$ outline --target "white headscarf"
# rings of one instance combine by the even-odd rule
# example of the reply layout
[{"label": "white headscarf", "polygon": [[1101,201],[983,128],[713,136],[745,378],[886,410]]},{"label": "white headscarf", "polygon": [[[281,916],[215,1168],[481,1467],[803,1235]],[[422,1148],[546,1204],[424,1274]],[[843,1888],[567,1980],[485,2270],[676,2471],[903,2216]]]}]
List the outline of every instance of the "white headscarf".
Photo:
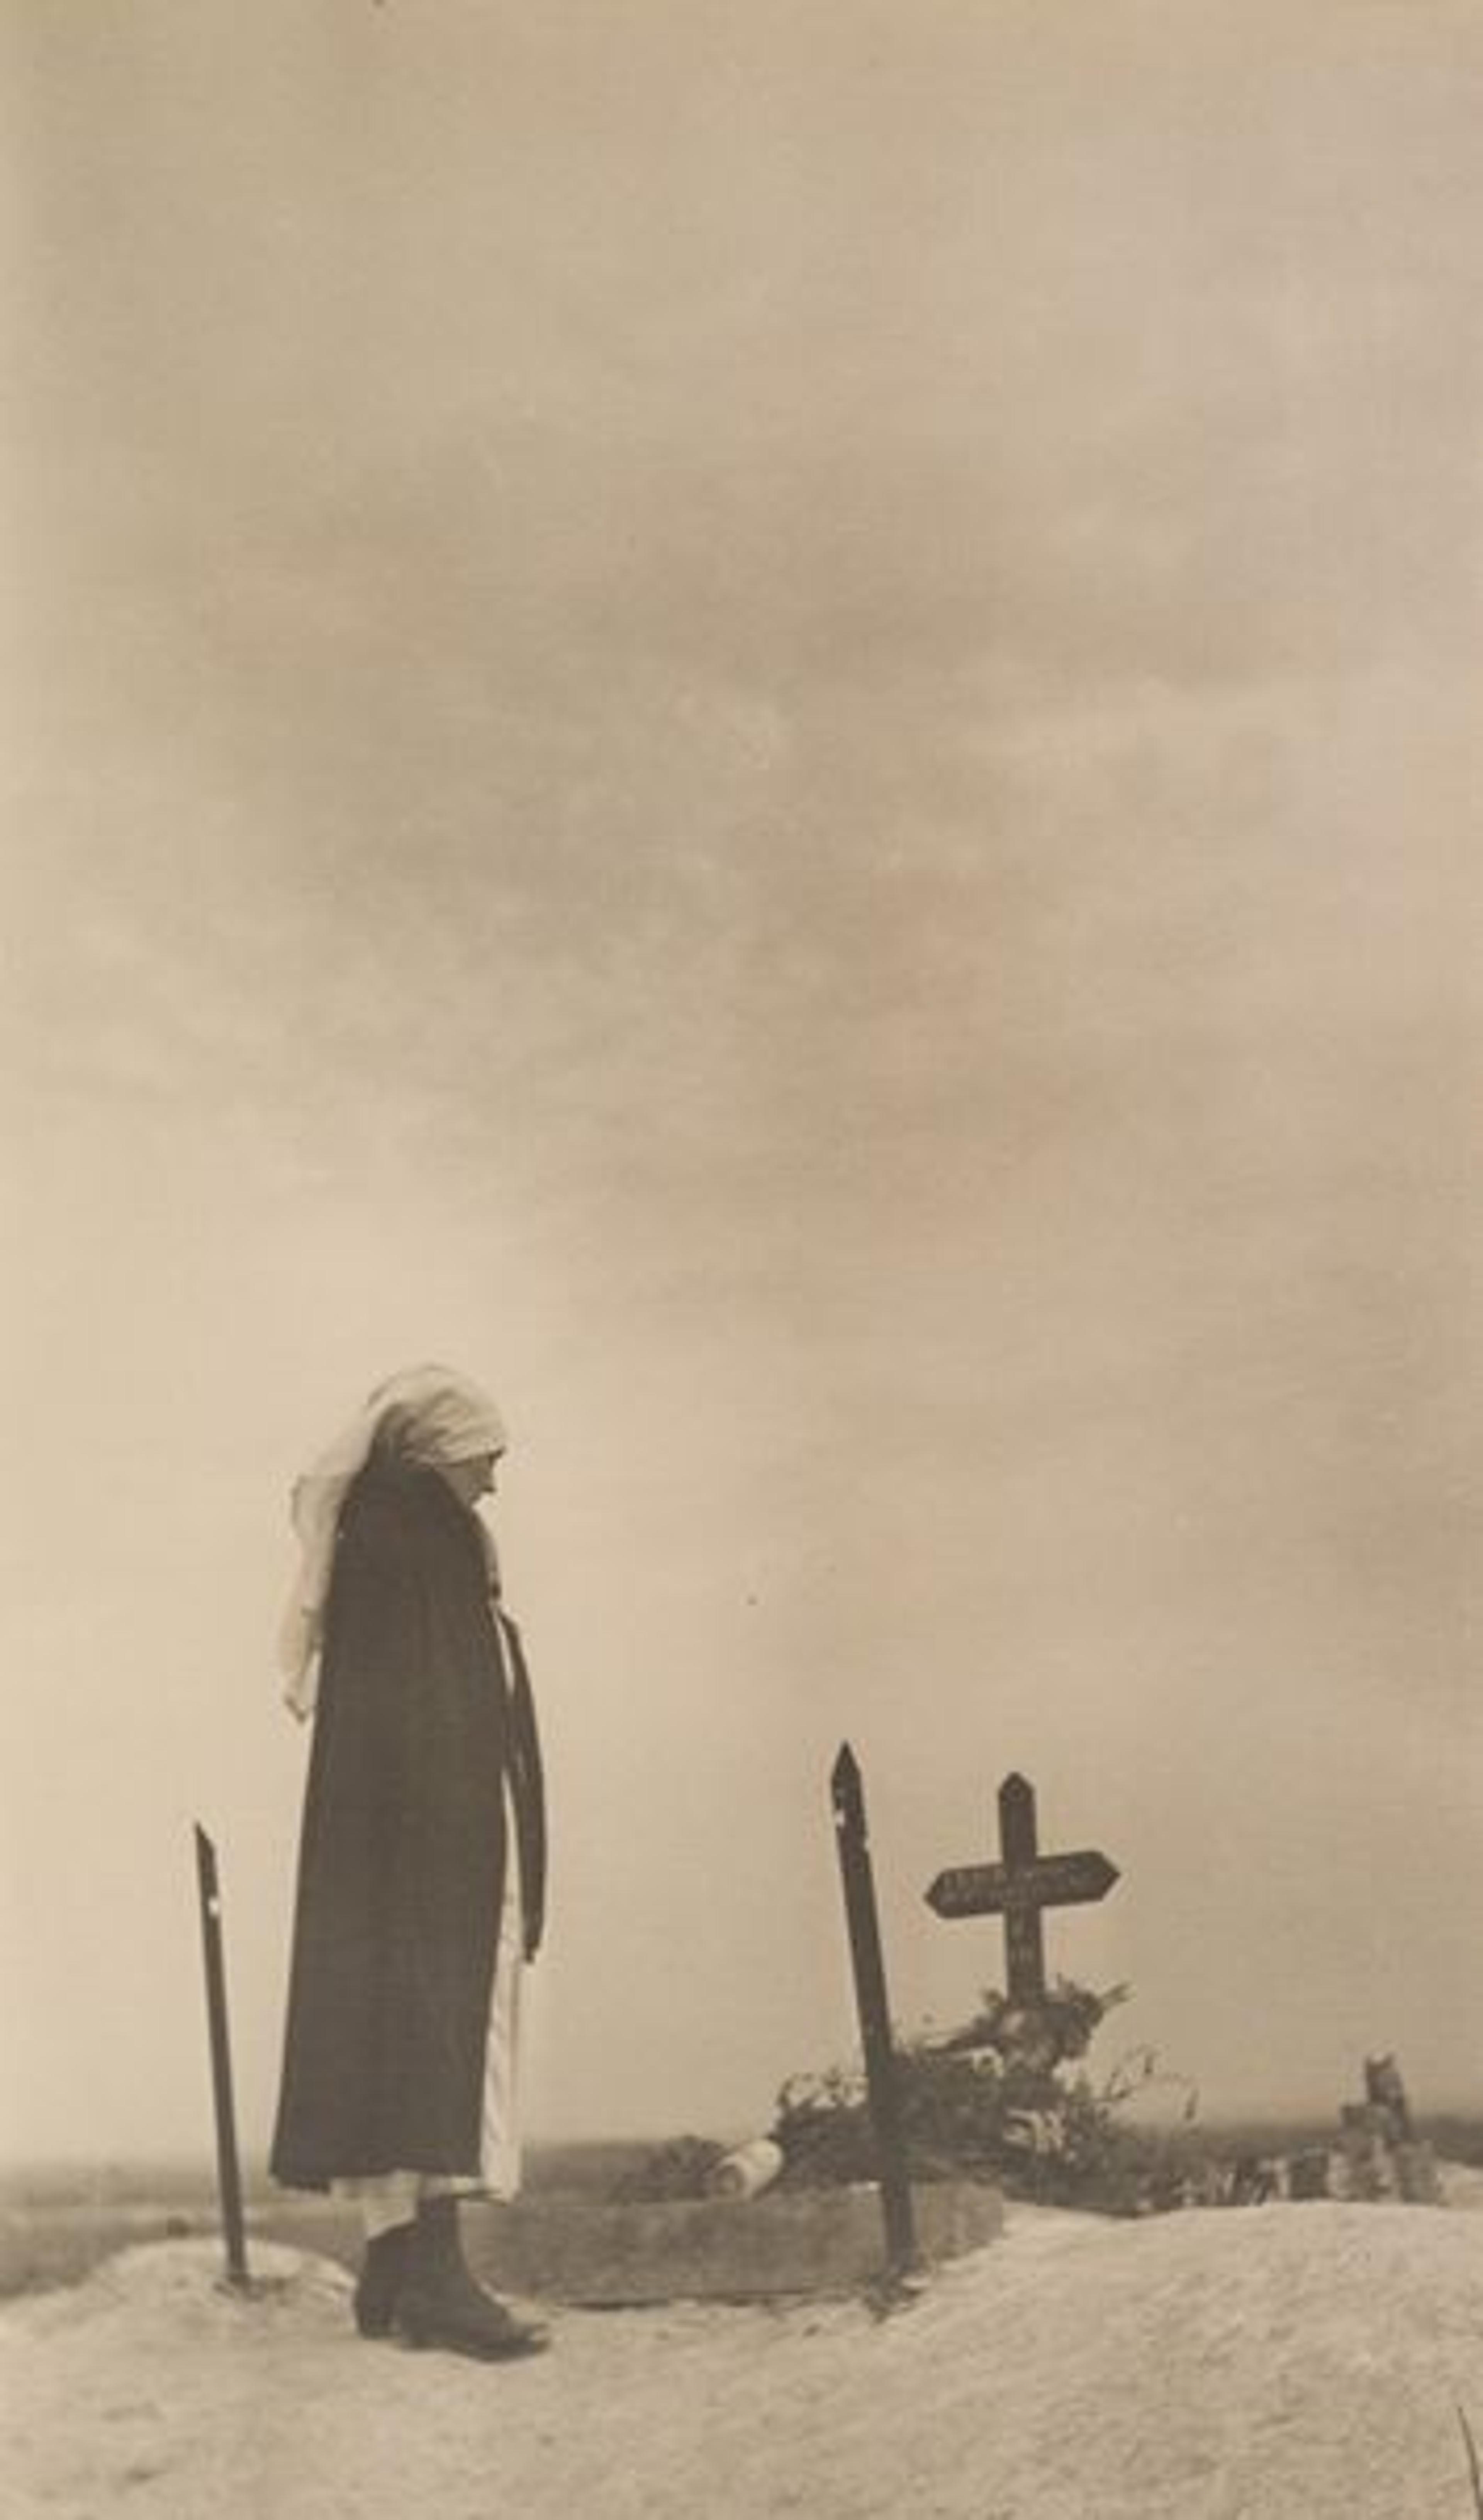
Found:
[{"label": "white headscarf", "polygon": [[421,1466],[440,1468],[507,1449],[507,1432],[496,1406],[470,1379],[443,1367],[427,1365],[402,1371],[376,1388],[356,1416],[292,1487],[291,1513],[303,1555],[280,1632],[280,1655],[288,1706],[302,1720],[313,1711],[317,1696],[318,1659],[340,1511],[349,1486],[365,1465],[378,1439],[399,1460]]}]

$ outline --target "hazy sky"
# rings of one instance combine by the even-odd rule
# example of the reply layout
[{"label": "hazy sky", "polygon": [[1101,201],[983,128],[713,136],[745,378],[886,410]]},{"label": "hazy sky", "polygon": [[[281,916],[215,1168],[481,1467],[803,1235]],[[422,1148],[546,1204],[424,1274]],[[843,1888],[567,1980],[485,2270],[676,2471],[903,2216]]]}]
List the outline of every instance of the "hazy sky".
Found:
[{"label": "hazy sky", "polygon": [[1483,19],[1445,0],[1137,5],[1135,0],[333,0],[48,9],[3,9],[5,988],[11,1478],[4,1644],[0,2144],[115,2154],[210,2140],[188,1823],[199,1815],[222,1852],[245,2144],[261,2150],[272,2111],[304,1750],[273,1673],[291,1477],[376,1379],[426,1356],[456,1361],[496,1390],[515,1432],[496,1521],[545,1716],[556,1827],[552,1943],[538,1974],[532,2119],[545,2134],[762,2126],[784,2075],[847,2055],[854,2036],[826,1780],[846,1733],[865,1766],[896,2013],[951,2023],[1003,1972],[996,1927],[939,1924],[919,1895],[938,1866],[988,1854],[998,1778],[1027,1770],[1050,1845],[1103,1845],[1125,1876],[1107,1904],[1051,1926],[1051,1962],[1138,1993],[1101,2055],[1146,2038],[1219,2108],[1351,2096],[1365,2050],[1393,2045],[1420,2102],[1483,2096],[1483,1739],[1476,1607],[1483,577]]}]

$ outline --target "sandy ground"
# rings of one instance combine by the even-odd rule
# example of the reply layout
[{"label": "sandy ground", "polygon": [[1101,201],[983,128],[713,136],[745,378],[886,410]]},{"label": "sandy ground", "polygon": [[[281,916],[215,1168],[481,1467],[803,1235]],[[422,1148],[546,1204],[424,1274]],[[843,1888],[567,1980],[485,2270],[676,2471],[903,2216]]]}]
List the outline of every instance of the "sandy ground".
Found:
[{"label": "sandy ground", "polygon": [[[1316,2203],[1122,2223],[1018,2210],[1000,2243],[938,2273],[908,2307],[880,2319],[857,2303],[768,2310],[693,2306],[628,2313],[557,2312],[553,2353],[518,2366],[485,2367],[356,2339],[348,2318],[348,2277],[325,2260],[259,2246],[263,2297],[245,2303],[217,2289],[217,2246],[189,2239],[128,2250],[70,2290],[22,2299],[0,2310],[0,2509],[78,2520],[124,2512],[143,2520],[376,2520],[540,2515],[540,2520],[726,2520],[792,2513],[832,2520],[908,2512],[922,2520],[1466,2520],[1473,2507],[1458,2408],[1483,2444],[1483,2212]],[[1478,2202],[1476,2178],[1453,2204]]]}]

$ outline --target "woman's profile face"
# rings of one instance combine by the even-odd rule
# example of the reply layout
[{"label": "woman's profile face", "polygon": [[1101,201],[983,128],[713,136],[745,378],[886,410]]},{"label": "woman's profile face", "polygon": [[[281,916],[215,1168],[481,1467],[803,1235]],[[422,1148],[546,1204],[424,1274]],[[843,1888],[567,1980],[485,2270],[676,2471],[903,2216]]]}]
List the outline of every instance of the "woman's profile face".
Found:
[{"label": "woman's profile face", "polygon": [[472,1507],[483,1496],[495,1492],[495,1468],[498,1456],[492,1453],[485,1453],[442,1466],[442,1475],[461,1501]]}]

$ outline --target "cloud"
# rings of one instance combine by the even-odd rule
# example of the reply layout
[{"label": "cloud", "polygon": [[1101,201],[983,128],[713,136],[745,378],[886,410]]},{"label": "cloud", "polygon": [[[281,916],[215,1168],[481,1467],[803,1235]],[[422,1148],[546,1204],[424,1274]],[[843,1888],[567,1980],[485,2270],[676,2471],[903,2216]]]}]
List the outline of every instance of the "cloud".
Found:
[{"label": "cloud", "polygon": [[[522,1433],[506,1528],[543,1655],[568,1844],[569,2048],[627,2052],[614,1949],[640,1963],[703,1850],[746,1827],[750,1868],[706,1908],[706,1968],[747,1977],[750,2028],[702,2066],[678,2023],[615,2107],[738,2092],[819,2056],[836,1920],[815,1789],[843,1732],[861,1733],[906,1880],[950,1859],[955,1779],[1022,1757],[1066,1819],[1092,1803],[1143,1902],[1096,1924],[1225,2072],[1245,2065],[1206,1988],[1251,1983],[1286,1892],[1264,1874],[1260,1937],[1206,1880],[1198,1951],[1171,1917],[1230,1819],[1254,1875],[1267,1823],[1316,1850],[1300,1886],[1314,1972],[1369,2000],[1343,1942],[1395,1776],[1413,1815],[1452,1781],[1468,1715],[1477,1034],[1473,569],[1475,37],[1465,12],[1178,12],[1129,6],[1066,31],[1040,9],[518,16],[509,11],[34,21],[18,45],[28,242],[11,427],[18,502],[5,1070],[21,1189],[9,1401],[27,1447],[10,1618],[40,1776],[62,1774],[75,1712],[110,1688],[109,1745],[136,1711],[142,1785],[107,1813],[119,1868],[154,1885],[111,1921],[112,1961],[160,1928],[168,1798],[216,1802],[260,1920],[282,1919],[296,1768],[267,1726],[286,1480],[356,1394],[405,1355],[446,1351],[491,1372]],[[266,1920],[244,1954],[253,2070],[266,2087],[277,1955]],[[934,1999],[961,1983],[899,1891],[893,1919]],[[608,1777],[636,1797],[617,1843]],[[683,1846],[649,1821],[683,1801]]]}]

